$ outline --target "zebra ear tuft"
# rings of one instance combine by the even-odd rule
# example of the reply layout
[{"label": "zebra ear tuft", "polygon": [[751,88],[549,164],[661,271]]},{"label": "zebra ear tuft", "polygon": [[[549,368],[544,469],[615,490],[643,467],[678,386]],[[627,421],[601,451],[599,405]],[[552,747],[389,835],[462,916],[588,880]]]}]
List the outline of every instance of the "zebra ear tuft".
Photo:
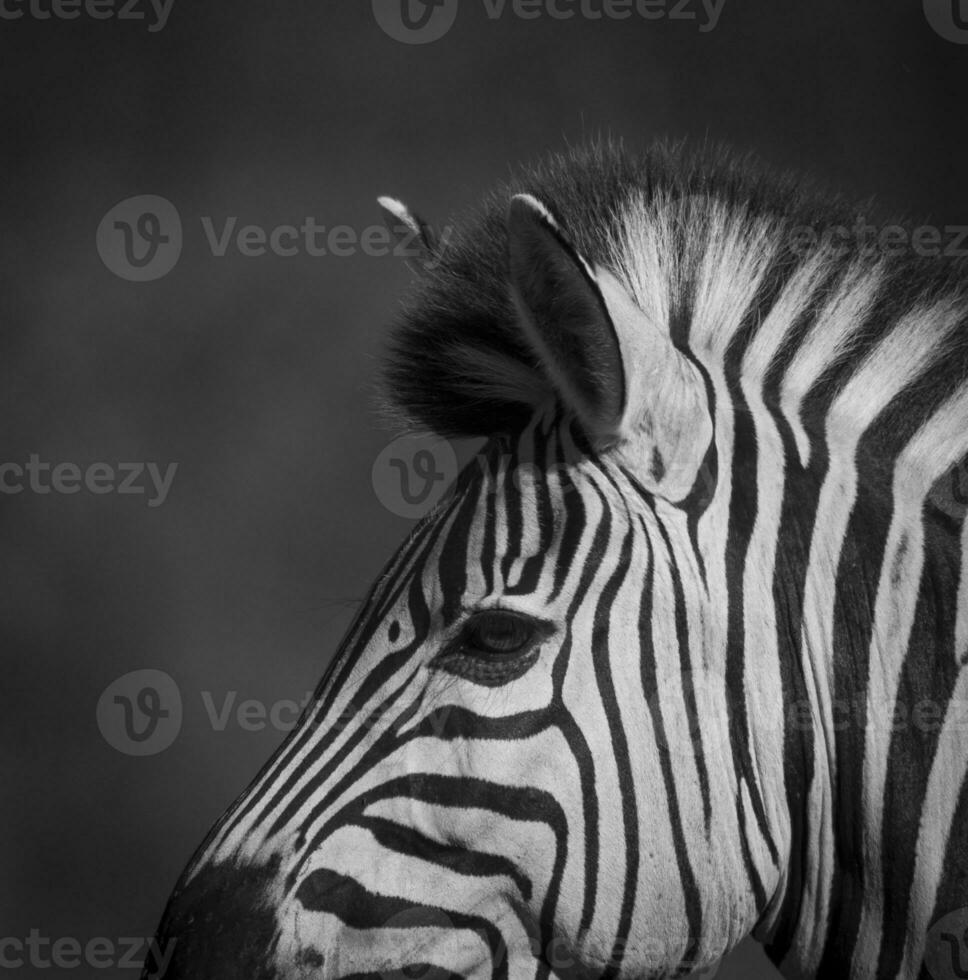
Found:
[{"label": "zebra ear tuft", "polygon": [[422,263],[426,268],[437,260],[439,253],[439,240],[434,230],[403,203],[397,199],[387,196],[381,196],[378,200],[385,222],[396,241],[399,254]]},{"label": "zebra ear tuft", "polygon": [[613,439],[619,432],[625,402],[625,380],[620,345],[603,296],[590,267],[568,240],[549,210],[533,196],[521,194],[512,199],[508,214],[509,266],[512,291],[526,338],[562,400],[579,418],[592,440],[599,443]]},{"label": "zebra ear tuft", "polygon": [[510,277],[523,332],[560,398],[579,418],[597,449],[620,445],[624,457],[646,486],[674,501],[687,496],[695,482],[713,434],[706,387],[699,370],[643,312],[625,286],[608,269],[592,269],[568,239],[547,207],[527,194],[513,198],[508,215]]}]

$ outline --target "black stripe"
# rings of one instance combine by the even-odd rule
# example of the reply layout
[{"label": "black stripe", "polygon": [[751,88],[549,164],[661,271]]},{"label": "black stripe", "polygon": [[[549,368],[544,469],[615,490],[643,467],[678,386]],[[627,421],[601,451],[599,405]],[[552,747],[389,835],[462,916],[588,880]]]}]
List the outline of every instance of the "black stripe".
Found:
[{"label": "black stripe", "polygon": [[492,963],[491,975],[498,980],[507,977],[507,947],[499,930],[493,923],[483,917],[448,911],[428,903],[415,905],[412,901],[390,897],[369,891],[353,879],[328,869],[316,870],[302,882],[295,896],[308,911],[329,913],[351,928],[359,930],[378,929],[395,919],[406,923],[407,927],[432,926],[477,932],[483,938],[491,953]]},{"label": "black stripe", "polygon": [[502,856],[475,850],[464,845],[448,844],[429,838],[412,827],[402,825],[381,817],[363,816],[344,825],[354,824],[370,832],[381,847],[399,854],[437,865],[462,875],[476,877],[506,877],[513,881],[522,901],[529,902],[532,896],[532,883],[526,874],[512,861]]}]

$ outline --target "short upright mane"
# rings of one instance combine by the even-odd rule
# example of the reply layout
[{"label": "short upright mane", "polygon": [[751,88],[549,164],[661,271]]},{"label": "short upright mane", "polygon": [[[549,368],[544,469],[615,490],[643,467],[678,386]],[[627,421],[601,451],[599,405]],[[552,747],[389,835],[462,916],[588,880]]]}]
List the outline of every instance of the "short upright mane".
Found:
[{"label": "short upright mane", "polygon": [[[886,249],[864,210],[824,197],[794,177],[774,175],[752,161],[723,150],[694,150],[664,144],[640,154],[611,143],[597,143],[550,158],[517,174],[487,197],[480,209],[447,229],[439,256],[419,278],[393,333],[384,377],[387,400],[414,425],[446,436],[470,437],[517,431],[551,390],[515,323],[516,312],[509,288],[506,217],[511,197],[525,192],[544,203],[590,265],[608,269],[620,279],[647,315],[682,349],[722,362],[754,336],[780,303],[796,324],[784,342],[792,349],[822,312],[827,345],[838,345],[837,370],[827,370],[822,384],[835,388],[900,318],[922,311],[923,332],[941,331],[940,321],[968,317],[964,265],[938,256],[915,256],[910,249]],[[968,376],[968,337],[964,330],[946,331],[946,357],[935,358],[931,388],[948,394]],[[870,238],[824,236],[832,228],[852,229],[866,223]]]}]

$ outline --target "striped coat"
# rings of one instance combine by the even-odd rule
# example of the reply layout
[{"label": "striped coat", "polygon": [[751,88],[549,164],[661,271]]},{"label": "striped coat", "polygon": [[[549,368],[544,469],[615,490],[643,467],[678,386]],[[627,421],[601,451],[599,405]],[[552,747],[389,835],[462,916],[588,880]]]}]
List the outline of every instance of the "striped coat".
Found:
[{"label": "striped coat", "polygon": [[968,908],[968,588],[964,480],[968,443],[968,306],[963,269],[951,261],[899,253],[847,206],[819,202],[744,161],[661,148],[642,156],[599,144],[525,171],[442,239],[395,200],[383,203],[420,256],[415,290],[393,334],[386,376],[391,402],[417,424],[448,437],[485,437],[485,448],[391,560],[364,603],[299,727],[201,846],[170,901],[159,938],[177,941],[167,978],[401,976],[400,971],[509,978],[674,976],[705,969],[752,932],[788,977],[915,978],[966,976]]}]

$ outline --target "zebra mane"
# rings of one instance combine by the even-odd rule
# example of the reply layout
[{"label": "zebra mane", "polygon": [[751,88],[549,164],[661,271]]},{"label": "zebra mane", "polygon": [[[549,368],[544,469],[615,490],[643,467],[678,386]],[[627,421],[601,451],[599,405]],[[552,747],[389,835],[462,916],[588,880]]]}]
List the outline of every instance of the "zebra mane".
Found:
[{"label": "zebra mane", "polygon": [[[883,248],[874,237],[861,242],[855,235],[824,243],[823,232],[835,226],[854,229],[860,219],[875,231],[867,211],[822,194],[799,178],[771,173],[751,159],[725,150],[663,144],[638,154],[612,142],[597,142],[550,157],[520,172],[487,197],[480,208],[446,229],[433,262],[421,272],[391,333],[383,377],[384,398],[394,418],[448,437],[478,437],[518,431],[552,392],[519,328],[509,286],[506,219],[509,200],[516,194],[530,194],[545,205],[590,265],[610,269],[645,312],[680,347],[706,362],[726,364],[738,348],[748,349],[763,323],[790,331],[780,352],[796,345],[819,316],[828,354],[822,375],[805,381],[835,391],[887,331],[907,315],[920,311],[925,344],[937,333],[957,357],[942,359],[929,386],[949,393],[968,376],[968,339],[964,330],[940,332],[940,321],[968,320],[968,298],[964,263]],[[764,361],[758,381],[765,383],[773,364]],[[811,228],[819,241],[804,239]]]}]

